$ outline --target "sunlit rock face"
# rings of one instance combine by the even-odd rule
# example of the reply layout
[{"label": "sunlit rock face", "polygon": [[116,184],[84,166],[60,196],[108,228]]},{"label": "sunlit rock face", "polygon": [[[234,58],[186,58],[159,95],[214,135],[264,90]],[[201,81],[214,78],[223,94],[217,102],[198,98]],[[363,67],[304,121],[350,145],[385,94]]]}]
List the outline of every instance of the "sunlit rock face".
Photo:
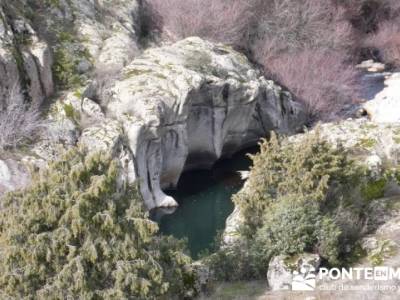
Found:
[{"label": "sunlit rock face", "polygon": [[273,82],[265,79],[244,56],[228,47],[207,42],[197,38],[189,38],[175,44],[146,51],[123,70],[120,80],[116,81],[108,91],[107,115],[121,122],[134,160],[135,170],[147,208],[176,206],[175,200],[164,194],[162,190],[176,185],[182,172],[187,169],[209,168],[219,158],[229,156],[243,148],[256,143],[260,138],[268,135],[271,130],[287,134],[295,132],[305,123],[306,117],[302,105],[292,100],[291,95]]},{"label": "sunlit rock face", "polygon": [[51,68],[53,60],[50,48],[46,41],[40,38],[37,32],[31,26],[28,20],[23,18],[11,17],[3,7],[0,7],[0,106],[0,110],[4,98],[8,97],[12,90],[19,88],[21,84],[26,90],[26,94],[35,105],[40,105],[44,99],[52,94],[54,89]]},{"label": "sunlit rock face", "polygon": [[385,87],[377,94],[373,100],[366,102],[364,108],[372,121],[379,123],[400,123],[400,73],[394,73],[386,76],[384,83]]}]

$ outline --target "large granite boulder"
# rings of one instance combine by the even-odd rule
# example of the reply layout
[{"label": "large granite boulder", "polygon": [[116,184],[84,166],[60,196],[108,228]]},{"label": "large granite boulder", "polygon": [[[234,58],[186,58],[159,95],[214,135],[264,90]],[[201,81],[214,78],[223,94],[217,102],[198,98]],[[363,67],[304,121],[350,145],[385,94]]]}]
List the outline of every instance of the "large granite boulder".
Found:
[{"label": "large granite boulder", "polygon": [[189,38],[173,45],[149,50],[135,60],[123,70],[121,79],[115,82],[108,92],[111,96],[107,101],[108,116],[120,121],[128,138],[129,147],[133,154],[135,169],[147,208],[177,206],[174,199],[164,194],[163,189],[175,187],[182,172],[188,169],[211,167],[219,158],[229,156],[243,148],[255,144],[260,138],[268,135],[271,130],[288,134],[296,132],[305,122],[305,114],[301,106],[291,98],[291,95],[273,82],[265,79],[243,55],[226,46],[213,44],[197,38]]},{"label": "large granite boulder", "polygon": [[[306,116],[300,104],[291,99],[291,95],[273,82],[266,80],[243,55],[226,46],[213,44],[197,38],[190,38],[172,45],[149,50],[129,64],[105,92],[106,99],[95,99],[102,101],[102,106],[87,98],[91,94],[79,90],[62,93],[59,100],[52,104],[47,117],[48,131],[44,138],[33,146],[26,158],[35,166],[46,166],[46,161],[56,158],[59,153],[72,146],[83,145],[91,151],[103,150],[111,152],[121,163],[121,187],[128,183],[138,182],[147,208],[177,206],[176,200],[164,194],[163,189],[175,187],[183,170],[211,167],[220,158],[230,156],[241,149],[255,144],[260,138],[268,135],[271,130],[289,134],[301,129],[306,120]],[[93,16],[89,3],[81,2],[74,24],[80,24],[81,14],[87,15],[89,19]],[[68,11],[63,11],[59,18],[69,19]],[[54,11],[58,11],[67,4],[62,2]],[[121,63],[109,62],[118,66],[124,65],[128,59]],[[57,19],[51,18],[52,23]]]}]

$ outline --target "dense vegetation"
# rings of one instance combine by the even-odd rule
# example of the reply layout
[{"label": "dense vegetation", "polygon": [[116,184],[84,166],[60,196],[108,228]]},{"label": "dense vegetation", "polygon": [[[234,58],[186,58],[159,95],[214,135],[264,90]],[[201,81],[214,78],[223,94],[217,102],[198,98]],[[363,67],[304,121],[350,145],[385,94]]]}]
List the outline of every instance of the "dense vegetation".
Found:
[{"label": "dense vegetation", "polygon": [[[0,202],[0,298],[53,299],[165,299],[190,297],[195,294],[196,275],[181,241],[158,235],[157,225],[148,219],[137,191],[134,187],[118,187],[118,163],[104,153],[88,154],[74,148],[35,177],[31,186],[24,190],[8,194]],[[195,35],[212,41],[228,44],[241,51],[263,70],[264,74],[286,86],[307,108],[310,121],[329,120],[337,117],[345,105],[350,104],[358,98],[359,75],[354,66],[362,60],[370,58],[387,63],[390,68],[400,68],[400,0],[148,0],[143,3],[141,26],[142,35],[174,41]],[[306,251],[319,253],[326,264],[338,266],[347,262],[356,249],[359,238],[366,232],[365,221],[369,213],[369,201],[381,197],[386,179],[375,180],[363,167],[357,165],[340,145],[333,147],[317,135],[311,135],[301,143],[290,143],[275,136],[261,144],[261,152],[253,157],[254,164],[247,188],[235,196],[234,202],[240,209],[246,222],[241,227],[241,241],[230,248],[221,249],[206,260],[219,279],[229,280],[265,277],[269,260],[276,254],[294,255]],[[16,5],[50,43],[54,58],[52,72],[59,91],[83,85],[92,74],[92,58],[73,29],[73,23],[65,23],[61,16],[47,31],[48,19],[41,17],[52,7],[60,5],[58,0],[31,0],[27,6]],[[17,81],[26,81],[23,77],[15,78],[16,86],[0,99],[0,150],[10,149],[35,139],[44,126],[38,108],[26,102],[27,81],[19,88]],[[88,64],[88,74],[79,71],[79,63],[84,58]],[[12,3],[4,2],[13,19],[18,16]],[[14,42],[29,46],[30,40],[17,35]],[[104,69],[102,81],[108,82],[109,70]]]},{"label": "dense vegetation", "polygon": [[263,141],[260,153],[252,157],[254,164],[246,188],[234,197],[235,204],[239,207],[244,219],[240,232],[242,239],[238,244],[221,250],[209,258],[212,267],[220,278],[230,280],[265,276],[269,261],[273,256],[281,254],[293,255],[305,252],[314,252],[319,254],[327,264],[337,266],[345,264],[351,257],[351,253],[357,250],[357,241],[365,232],[365,222],[369,214],[368,205],[371,200],[380,197],[385,184],[375,178],[363,167],[351,160],[348,153],[339,144],[335,147],[322,139],[318,133],[309,135],[301,142],[292,143],[282,140],[273,135],[270,141]]},{"label": "dense vegetation", "polygon": [[157,225],[148,219],[143,211],[141,201],[135,188],[118,187],[118,164],[106,155],[101,153],[90,155],[76,149],[68,152],[60,160],[50,164],[49,168],[37,175],[30,187],[24,190],[7,195],[2,201],[3,208],[0,213],[0,298],[6,299],[170,299],[174,297],[181,298],[194,293],[195,274],[190,266],[190,258],[183,253],[183,244],[169,237],[161,237],[156,234],[158,229]]}]

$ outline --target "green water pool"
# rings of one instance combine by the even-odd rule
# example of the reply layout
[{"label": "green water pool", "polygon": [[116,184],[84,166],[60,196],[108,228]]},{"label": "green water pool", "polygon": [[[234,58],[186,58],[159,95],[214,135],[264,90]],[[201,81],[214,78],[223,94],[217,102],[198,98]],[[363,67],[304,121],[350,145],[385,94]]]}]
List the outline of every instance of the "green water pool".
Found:
[{"label": "green water pool", "polygon": [[175,211],[167,213],[163,210],[156,210],[151,212],[151,217],[159,223],[161,233],[167,235],[172,235],[178,238],[182,238],[187,239],[188,247],[193,258],[197,258],[201,252],[212,251],[215,239],[218,233],[224,229],[227,217],[233,212],[234,206],[231,199],[232,195],[236,193],[242,187],[243,183],[237,171],[242,170],[248,170],[251,164],[251,160],[245,154],[250,152],[253,153],[257,150],[254,148],[241,152],[229,159],[218,162],[212,170],[204,170],[187,172],[182,175],[178,185],[177,190],[165,192],[178,200],[179,206]]}]

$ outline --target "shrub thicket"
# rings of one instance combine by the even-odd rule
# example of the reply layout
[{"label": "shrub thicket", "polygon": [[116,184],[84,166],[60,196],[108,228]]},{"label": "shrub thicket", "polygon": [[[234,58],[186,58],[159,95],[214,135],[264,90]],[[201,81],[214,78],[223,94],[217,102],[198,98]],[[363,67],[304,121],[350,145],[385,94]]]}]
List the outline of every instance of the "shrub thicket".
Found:
[{"label": "shrub thicket", "polygon": [[251,10],[252,6],[251,1],[243,0],[177,0],[147,0],[148,8],[153,11],[153,23],[156,28],[160,28],[165,37],[176,41],[191,36],[198,36],[216,42],[220,42],[237,46],[244,46],[246,37],[248,33],[252,15]]},{"label": "shrub thicket", "polygon": [[[292,53],[306,48],[313,49],[345,50],[350,51],[354,45],[354,31],[349,21],[346,16],[346,10],[340,6],[335,5],[332,1],[310,0],[277,0],[261,1],[255,1],[258,22],[253,34],[254,44],[253,50],[256,56],[260,54],[268,58],[283,53]],[[265,48],[268,52],[260,53],[260,47]]]},{"label": "shrub thicket", "polygon": [[348,18],[356,30],[362,41],[359,45],[361,54],[367,58],[371,58],[380,60],[386,63],[391,67],[400,67],[400,28],[399,24],[400,20],[400,1],[396,0],[335,0],[346,9]]},{"label": "shrub thicket", "polygon": [[370,49],[378,51],[378,58],[390,66],[395,68],[400,67],[400,18],[397,19],[399,20],[395,21],[382,22],[379,27],[376,33],[369,35],[368,39],[366,39],[365,46]]},{"label": "shrub thicket", "polygon": [[9,194],[2,201],[3,207],[0,214],[0,299],[41,299],[161,299],[170,293],[177,297],[183,297],[185,293],[191,294],[195,279],[190,264],[190,258],[183,254],[181,242],[155,235],[158,229],[156,224],[146,218],[136,189],[117,189],[118,165],[108,156],[101,153],[88,156],[83,152],[73,149],[66,154],[58,161],[50,164],[49,168],[36,176],[31,186],[25,190]]},{"label": "shrub thicket", "polygon": [[[346,199],[346,192],[353,190],[357,180],[362,177],[363,170],[355,165],[344,148],[339,145],[335,148],[317,134],[308,134],[303,141],[291,143],[283,141],[274,134],[270,141],[265,141],[261,144],[260,153],[252,157],[254,166],[251,171],[251,175],[248,184],[247,192],[238,194],[234,201],[240,208],[246,220],[246,235],[250,237],[264,224],[265,212],[272,212],[271,205],[287,197],[298,198],[300,203],[313,205],[317,203],[322,208],[327,205],[339,207],[338,199]],[[340,197],[337,193],[333,198],[331,192],[331,187],[335,187],[340,184]]]},{"label": "shrub thicket", "polygon": [[310,122],[317,120],[331,120],[337,118],[345,106],[352,103],[359,90],[358,85],[358,73],[355,67],[343,61],[343,55],[336,51],[303,49],[295,53],[282,53],[274,58],[267,59],[259,58],[265,67],[268,76],[282,83],[303,103],[308,114]]},{"label": "shrub thicket", "polygon": [[316,134],[310,134],[300,142],[288,142],[273,135],[270,141],[263,141],[260,153],[252,157],[254,163],[246,188],[234,196],[234,202],[240,209],[244,222],[240,230],[242,239],[239,245],[223,248],[217,253],[209,258],[209,262],[219,279],[234,280],[265,276],[269,261],[273,256],[282,254],[294,255],[306,252],[318,253],[329,264],[339,266],[346,262],[357,241],[366,231],[364,224],[368,218],[370,201],[381,195],[374,190],[378,184],[380,192],[385,186],[371,177],[364,167],[358,165],[350,159],[349,154],[339,145],[333,146]]},{"label": "shrub thicket", "polygon": [[354,50],[356,36],[343,8],[330,1],[310,0],[271,0],[262,2],[258,9],[260,15],[256,33],[254,34],[252,52],[255,58],[263,67],[268,76],[277,80],[288,88],[300,101],[304,103],[311,121],[318,119],[328,120],[337,117],[344,105],[349,104],[357,97],[357,73],[350,63]]},{"label": "shrub thicket", "polygon": [[347,16],[350,21],[355,28],[361,33],[372,33],[377,31],[380,23],[393,19],[398,17],[400,12],[400,2],[397,0],[333,0],[334,3],[346,9]]}]

